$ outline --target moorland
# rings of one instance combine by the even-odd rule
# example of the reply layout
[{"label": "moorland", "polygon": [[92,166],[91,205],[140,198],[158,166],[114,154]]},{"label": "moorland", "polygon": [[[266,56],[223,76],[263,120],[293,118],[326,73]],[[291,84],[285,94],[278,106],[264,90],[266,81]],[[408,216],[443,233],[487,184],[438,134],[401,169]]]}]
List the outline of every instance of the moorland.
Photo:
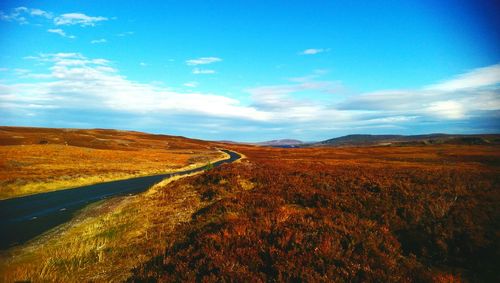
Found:
[{"label": "moorland", "polygon": [[73,220],[26,244],[12,248],[0,254],[0,271],[3,281],[163,281],[186,281],[190,282],[239,281],[271,282],[275,281],[338,282],[498,282],[500,278],[497,270],[499,263],[500,152],[497,144],[426,144],[395,146],[277,148],[195,141],[198,147],[188,150],[208,152],[211,148],[222,147],[241,153],[245,159],[177,180],[165,180],[142,194],[114,198],[91,205],[76,215]]},{"label": "moorland", "polygon": [[224,154],[217,150],[208,143],[196,140],[173,136],[147,134],[138,132],[100,129],[83,130],[75,129],[59,129],[16,127],[0,127],[0,199],[4,199],[26,195],[93,184],[107,181],[179,171],[183,168],[192,168],[224,158]]}]

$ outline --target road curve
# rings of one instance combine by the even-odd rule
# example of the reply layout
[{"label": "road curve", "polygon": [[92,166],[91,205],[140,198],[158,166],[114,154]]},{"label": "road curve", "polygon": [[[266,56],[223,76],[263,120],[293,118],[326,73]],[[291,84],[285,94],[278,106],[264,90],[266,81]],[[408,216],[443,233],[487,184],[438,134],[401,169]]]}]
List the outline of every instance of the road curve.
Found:
[{"label": "road curve", "polygon": [[[43,193],[10,199],[0,201],[0,249],[3,250],[16,245],[21,244],[38,236],[51,229],[70,220],[73,216],[75,212],[91,203],[107,198],[120,195],[135,194],[145,191],[152,186],[166,178],[176,176],[189,174],[200,171],[205,170],[207,166],[181,171],[174,173],[140,177],[130,179],[107,182],[75,188]],[[230,155],[229,158],[212,163],[215,168],[225,163],[231,163],[241,158],[241,155],[235,152],[227,150],[221,150]]]}]

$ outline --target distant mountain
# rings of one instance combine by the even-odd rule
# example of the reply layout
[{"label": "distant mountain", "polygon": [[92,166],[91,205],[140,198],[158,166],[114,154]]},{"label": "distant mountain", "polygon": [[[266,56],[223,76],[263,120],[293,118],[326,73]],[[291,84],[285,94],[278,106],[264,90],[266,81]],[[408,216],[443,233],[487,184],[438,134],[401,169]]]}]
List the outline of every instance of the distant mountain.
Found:
[{"label": "distant mountain", "polygon": [[310,146],[372,146],[376,145],[381,146],[393,146],[416,145],[448,144],[466,144],[470,145],[485,144],[500,144],[500,134],[489,134],[467,135],[434,134],[433,134],[429,134],[425,135],[407,135],[409,136],[401,135],[349,135],[331,139],[307,145]]},{"label": "distant mountain", "polygon": [[263,146],[280,147],[297,147],[302,145],[304,143],[303,142],[299,140],[289,139],[282,139],[278,140],[274,140],[257,143],[255,144]]}]

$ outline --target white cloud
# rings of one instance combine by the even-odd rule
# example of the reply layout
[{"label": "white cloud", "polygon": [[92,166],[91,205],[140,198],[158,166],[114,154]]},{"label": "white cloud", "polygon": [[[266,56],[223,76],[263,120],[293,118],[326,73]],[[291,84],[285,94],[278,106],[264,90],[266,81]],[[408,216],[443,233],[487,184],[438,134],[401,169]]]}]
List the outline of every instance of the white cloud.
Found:
[{"label": "white cloud", "polygon": [[2,11],[0,11],[0,20],[12,22],[17,22],[20,24],[28,24],[29,22],[26,16],[35,17],[42,17],[48,19],[54,18],[53,17],[52,13],[48,12],[38,9],[32,9],[25,7],[21,6],[21,7],[14,8],[10,13],[6,13]]},{"label": "white cloud", "polygon": [[187,82],[183,84],[184,86],[194,88],[198,86],[199,84],[198,82],[194,81],[189,81],[191,82]]},{"label": "white cloud", "polygon": [[[339,83],[335,81],[318,81],[318,76],[325,72],[315,72],[311,75],[292,79],[286,84],[260,86],[246,90],[250,95],[250,102],[244,103],[240,100],[220,94],[204,93],[195,89],[176,91],[160,83],[142,83],[131,80],[120,74],[110,61],[100,58],[90,59],[78,53],[58,53],[32,56],[28,59],[43,62],[48,69],[40,74],[23,69],[12,72],[23,78],[32,78],[32,83],[0,83],[0,111],[8,110],[14,113],[38,113],[44,109],[63,110],[67,113],[80,113],[85,110],[94,113],[106,113],[106,117],[125,116],[132,120],[165,125],[166,117],[173,117],[169,122],[183,125],[178,127],[192,128],[192,121],[200,121],[236,131],[235,128],[269,133],[278,128],[286,134],[307,135],[321,133],[329,135],[335,132],[400,131],[425,123],[462,124],[477,118],[498,116],[500,108],[500,89],[496,81],[483,79],[472,87],[454,87],[452,91],[424,87],[414,90],[388,90],[349,96],[331,94],[338,91]],[[462,78],[466,81],[473,75],[483,72],[484,78],[490,77],[495,68],[483,68],[474,70],[445,82],[455,81],[454,85],[465,85],[456,78]],[[198,87],[196,80],[184,83],[185,87]],[[191,133],[208,130],[197,126]],[[177,114],[185,118],[179,120]]]},{"label": "white cloud", "polygon": [[478,111],[500,111],[500,63],[487,67],[475,69],[449,80],[414,90],[386,90],[363,94],[351,98],[339,105],[341,109],[349,110],[366,111],[396,115],[418,115],[422,117],[436,117],[440,119],[454,120],[467,119],[471,115]]},{"label": "white cloud", "polygon": [[36,105],[58,109],[86,109],[134,113],[138,115],[200,115],[227,118],[234,118],[261,121],[269,118],[268,113],[256,109],[252,107],[240,105],[239,101],[228,97],[213,94],[197,93],[182,93],[171,91],[169,88],[130,81],[110,65],[109,61],[102,59],[89,59],[78,53],[59,53],[57,54],[43,54],[32,59],[44,62],[51,62],[49,73],[44,73],[46,80],[30,83],[0,85],[0,104],[15,109],[25,109],[32,105]]},{"label": "white cloud", "polygon": [[79,25],[83,27],[92,26],[94,26],[99,22],[108,20],[108,18],[100,16],[89,16],[82,13],[66,13],[54,18],[54,24],[57,25]]},{"label": "white cloud", "polygon": [[[217,57],[201,57],[201,58],[186,60],[186,64],[190,66],[205,65],[214,63],[222,61],[222,59]],[[197,75],[202,74],[215,74],[216,72],[217,71],[211,69],[207,69],[193,68],[192,73]]]},{"label": "white cloud", "polygon": [[191,59],[186,61],[186,64],[191,66],[198,65],[202,65],[214,63],[222,61],[222,59],[217,57],[201,57],[203,58]]},{"label": "white cloud", "polygon": [[0,11],[0,20],[4,21],[13,22],[17,22],[20,24],[27,24],[29,23],[27,19],[23,15],[29,10],[25,7],[17,7],[10,13],[6,13],[2,11]]},{"label": "white cloud", "polygon": [[9,14],[5,12],[0,10],[0,20],[5,21],[13,22],[17,22],[20,24],[28,24],[30,23],[28,19],[42,18],[46,20],[52,20],[56,26],[65,25],[79,25],[83,27],[91,26],[95,26],[97,22],[107,21],[108,18],[100,16],[89,16],[85,14],[81,13],[66,13],[55,17],[53,13],[39,9],[35,8],[29,8],[21,6],[13,9]]},{"label": "white cloud", "polygon": [[439,101],[430,103],[428,107],[424,110],[428,111],[429,115],[435,115],[442,118],[447,119],[461,119],[465,117],[465,107],[461,103],[456,101],[449,100],[447,101]]},{"label": "white cloud", "polygon": [[313,55],[325,52],[327,52],[331,49],[315,48],[312,48],[304,50],[298,54],[305,55]]},{"label": "white cloud", "polygon": [[47,31],[50,33],[54,33],[59,35],[63,37],[71,38],[72,39],[77,38],[73,35],[68,35],[61,29],[48,29]]},{"label": "white cloud", "polygon": [[93,44],[97,44],[106,43],[107,41],[106,39],[102,38],[103,39],[99,39],[93,40],[90,42]]},{"label": "white cloud", "polygon": [[[381,124],[394,126],[407,123],[421,119],[427,119],[431,121],[441,121],[464,120],[472,118],[476,115],[484,115],[484,111],[500,111],[500,76],[498,76],[498,64],[488,67],[476,69],[439,84],[415,90],[385,90],[357,95],[352,95],[346,99],[329,99],[327,103],[318,98],[321,93],[329,94],[336,93],[343,88],[338,82],[324,82],[314,80],[321,74],[317,73],[307,76],[290,79],[294,84],[264,86],[247,90],[251,94],[254,108],[270,112],[274,120],[282,120],[315,121],[318,126],[328,121],[332,123],[338,123],[342,121],[346,125],[380,126]],[[307,99],[308,96],[300,93],[315,93],[314,99]]]},{"label": "white cloud", "polygon": [[300,93],[309,92],[330,94],[338,88],[338,82],[326,81],[313,81],[314,76],[307,76],[299,79],[297,83],[291,84],[263,86],[245,90],[251,95],[252,105],[258,109],[270,112],[273,116],[273,120],[280,121],[299,121],[303,122],[310,121],[322,122],[329,121],[345,122],[349,120],[352,115],[346,111],[339,111],[326,105],[323,101],[316,101],[312,99],[302,98],[298,98]]},{"label": "white cloud", "polygon": [[53,14],[49,12],[39,9],[38,9],[35,8],[30,10],[30,14],[33,16],[37,16],[44,17],[48,19],[52,19],[53,18]]},{"label": "white cloud", "polygon": [[449,91],[454,91],[472,89],[484,86],[494,85],[500,83],[500,64],[490,66],[476,69],[455,77],[454,79],[444,81],[440,83],[430,86],[426,89],[432,90]]},{"label": "white cloud", "polygon": [[197,75],[200,74],[214,74],[217,72],[214,70],[208,69],[204,69],[194,68],[192,71],[192,73]]}]

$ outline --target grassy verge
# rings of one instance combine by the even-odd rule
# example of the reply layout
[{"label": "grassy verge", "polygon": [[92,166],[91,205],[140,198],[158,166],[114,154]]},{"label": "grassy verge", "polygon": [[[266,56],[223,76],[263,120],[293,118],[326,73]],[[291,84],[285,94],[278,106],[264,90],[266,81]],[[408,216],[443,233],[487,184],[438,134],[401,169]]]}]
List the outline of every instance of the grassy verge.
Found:
[{"label": "grassy verge", "polygon": [[[0,282],[32,281],[75,282],[88,281],[123,281],[131,275],[132,269],[163,253],[166,247],[168,237],[179,223],[190,221],[192,214],[210,203],[202,201],[198,191],[186,182],[176,181],[187,176],[177,176],[165,180],[140,195],[115,198],[91,205],[82,211],[70,222],[52,230],[31,242],[11,249],[0,254]],[[218,159],[228,158],[225,156]]]},{"label": "grassy verge", "polygon": [[46,234],[40,238],[26,245],[14,248],[0,255],[0,267],[1,281],[7,282],[22,281],[55,281],[76,282],[92,280],[99,281],[122,281],[130,276],[129,270],[141,263],[161,253],[165,248],[164,237],[179,223],[189,220],[192,213],[200,207],[197,195],[188,186],[169,186],[170,182],[181,177],[176,177],[164,181],[156,185],[146,193],[135,196],[117,198],[94,205],[86,209],[72,221]]}]

